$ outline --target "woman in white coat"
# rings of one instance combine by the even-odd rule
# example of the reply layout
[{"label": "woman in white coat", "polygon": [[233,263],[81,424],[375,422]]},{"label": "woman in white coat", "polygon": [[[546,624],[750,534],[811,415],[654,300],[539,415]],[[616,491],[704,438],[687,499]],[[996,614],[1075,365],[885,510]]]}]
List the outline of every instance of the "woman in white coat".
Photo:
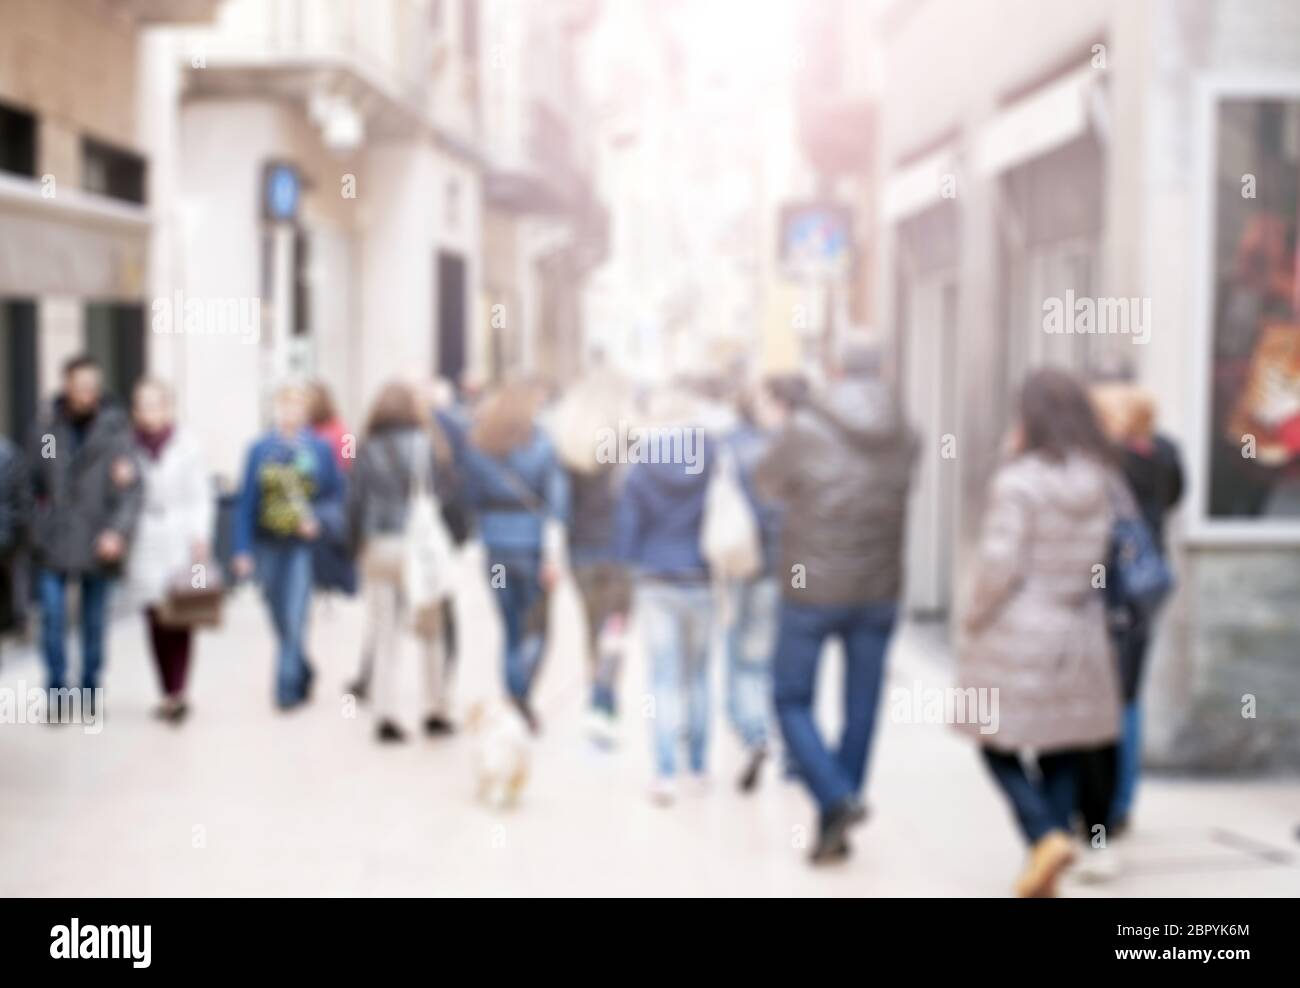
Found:
[{"label": "woman in white coat", "polygon": [[180,723],[188,711],[185,688],[192,643],[192,628],[171,626],[160,621],[159,608],[176,579],[192,579],[195,565],[207,565],[214,510],[212,495],[198,447],[175,427],[173,394],[167,384],[148,378],[137,385],[132,399],[136,450],[144,481],[144,504],[127,568],[127,584],[133,600],[144,608],[152,650],[165,697],[157,715],[172,723]]}]

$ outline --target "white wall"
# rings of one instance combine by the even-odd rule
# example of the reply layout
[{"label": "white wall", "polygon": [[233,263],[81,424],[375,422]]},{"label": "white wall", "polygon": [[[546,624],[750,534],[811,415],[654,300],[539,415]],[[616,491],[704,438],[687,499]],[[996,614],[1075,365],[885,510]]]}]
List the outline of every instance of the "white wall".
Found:
[{"label": "white wall", "polygon": [[[391,377],[426,377],[434,373],[436,356],[436,259],[439,249],[460,253],[466,261],[466,355],[470,366],[481,366],[479,293],[482,282],[482,196],[480,179],[472,167],[425,144],[411,143],[378,145],[365,151],[364,227],[360,238],[362,366],[366,402]],[[459,188],[455,217],[449,215],[447,189],[453,179]]]},{"label": "white wall", "polygon": [[[260,297],[261,230],[259,193],[261,162],[282,150],[283,110],[271,103],[248,101],[203,101],[187,104],[181,118],[179,230],[180,256],[174,280],[188,298]],[[173,340],[176,356],[173,371],[180,419],[197,433],[211,469],[229,479],[238,476],[246,445],[261,429],[260,397],[264,386],[264,353],[270,329],[263,321],[261,342],[252,346],[233,336],[180,336]],[[155,289],[166,296],[165,283]]]}]

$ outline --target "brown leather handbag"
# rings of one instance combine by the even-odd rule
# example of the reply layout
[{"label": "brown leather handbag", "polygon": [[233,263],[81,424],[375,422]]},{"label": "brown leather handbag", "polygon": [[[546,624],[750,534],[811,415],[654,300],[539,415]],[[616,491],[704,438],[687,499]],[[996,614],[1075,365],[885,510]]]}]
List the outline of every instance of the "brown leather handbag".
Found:
[{"label": "brown leather handbag", "polygon": [[189,577],[183,574],[172,582],[165,597],[157,609],[157,618],[160,624],[170,627],[191,629],[218,627],[221,622],[224,591],[219,569],[214,566],[209,568],[209,582],[204,587],[194,587]]}]

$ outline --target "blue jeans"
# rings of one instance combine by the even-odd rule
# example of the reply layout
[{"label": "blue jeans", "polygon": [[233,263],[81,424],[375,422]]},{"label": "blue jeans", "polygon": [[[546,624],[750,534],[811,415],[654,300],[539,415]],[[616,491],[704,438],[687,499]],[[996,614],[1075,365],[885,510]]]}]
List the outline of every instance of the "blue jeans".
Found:
[{"label": "blue jeans", "polygon": [[1135,699],[1125,705],[1122,712],[1122,732],[1119,744],[1116,785],[1111,811],[1111,821],[1119,821],[1129,816],[1132,810],[1141,769],[1142,717],[1140,702]]},{"label": "blue jeans", "polygon": [[[817,605],[796,603],[783,599],[774,664],[775,705],[785,743],[823,814],[855,797],[863,788],[887,649],[896,619],[897,606],[894,602],[847,605]],[[840,638],[845,651],[844,720],[837,751],[829,751],[817,728],[813,713],[816,678],[824,643],[832,636]]]},{"label": "blue jeans", "polygon": [[636,583],[635,604],[646,647],[654,706],[652,720],[656,767],[659,777],[667,779],[676,775],[678,748],[685,728],[690,772],[697,774],[705,772],[708,736],[709,706],[708,662],[712,635],[712,595],[707,584],[681,584],[646,580]]},{"label": "blue jeans", "polygon": [[[41,645],[50,688],[60,689],[67,686],[66,629],[66,585],[68,580],[76,578],[42,568],[37,575],[37,590],[42,613],[41,622]],[[85,574],[79,577],[81,591],[80,606],[81,630],[82,688],[97,689],[103,662],[107,607],[111,580],[105,576]]]},{"label": "blue jeans", "polygon": [[730,591],[731,622],[726,633],[727,672],[727,711],[730,722],[746,748],[754,749],[766,747],[772,712],[772,659],[775,646],[780,604],[780,586],[776,578],[766,577],[758,580],[737,584]]},{"label": "blue jeans", "polygon": [[1079,756],[1069,751],[1038,755],[1035,776],[1031,778],[1019,754],[1002,752],[987,748],[981,748],[982,757],[1010,804],[1025,839],[1031,846],[1052,830],[1070,831],[1078,793],[1079,771]]},{"label": "blue jeans", "polygon": [[507,689],[511,697],[522,702],[527,702],[544,654],[547,622],[548,599],[540,580],[541,555],[528,553],[511,554],[488,553],[488,578],[504,624],[504,670]]},{"label": "blue jeans", "polygon": [[288,706],[304,698],[310,674],[305,652],[305,640],[312,580],[312,551],[309,543],[297,541],[259,543],[255,549],[257,577],[272,620],[278,643],[276,671],[276,700],[279,705]]}]

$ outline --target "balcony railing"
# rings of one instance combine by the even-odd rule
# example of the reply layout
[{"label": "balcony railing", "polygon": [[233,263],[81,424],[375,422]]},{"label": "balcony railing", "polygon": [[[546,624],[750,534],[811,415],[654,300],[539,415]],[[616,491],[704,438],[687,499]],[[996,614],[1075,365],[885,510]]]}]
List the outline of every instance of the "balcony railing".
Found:
[{"label": "balcony railing", "polygon": [[195,33],[190,41],[193,51],[217,63],[308,63],[325,60],[350,65],[395,94],[423,105],[433,76],[438,40],[413,0],[229,0],[212,29]]}]

